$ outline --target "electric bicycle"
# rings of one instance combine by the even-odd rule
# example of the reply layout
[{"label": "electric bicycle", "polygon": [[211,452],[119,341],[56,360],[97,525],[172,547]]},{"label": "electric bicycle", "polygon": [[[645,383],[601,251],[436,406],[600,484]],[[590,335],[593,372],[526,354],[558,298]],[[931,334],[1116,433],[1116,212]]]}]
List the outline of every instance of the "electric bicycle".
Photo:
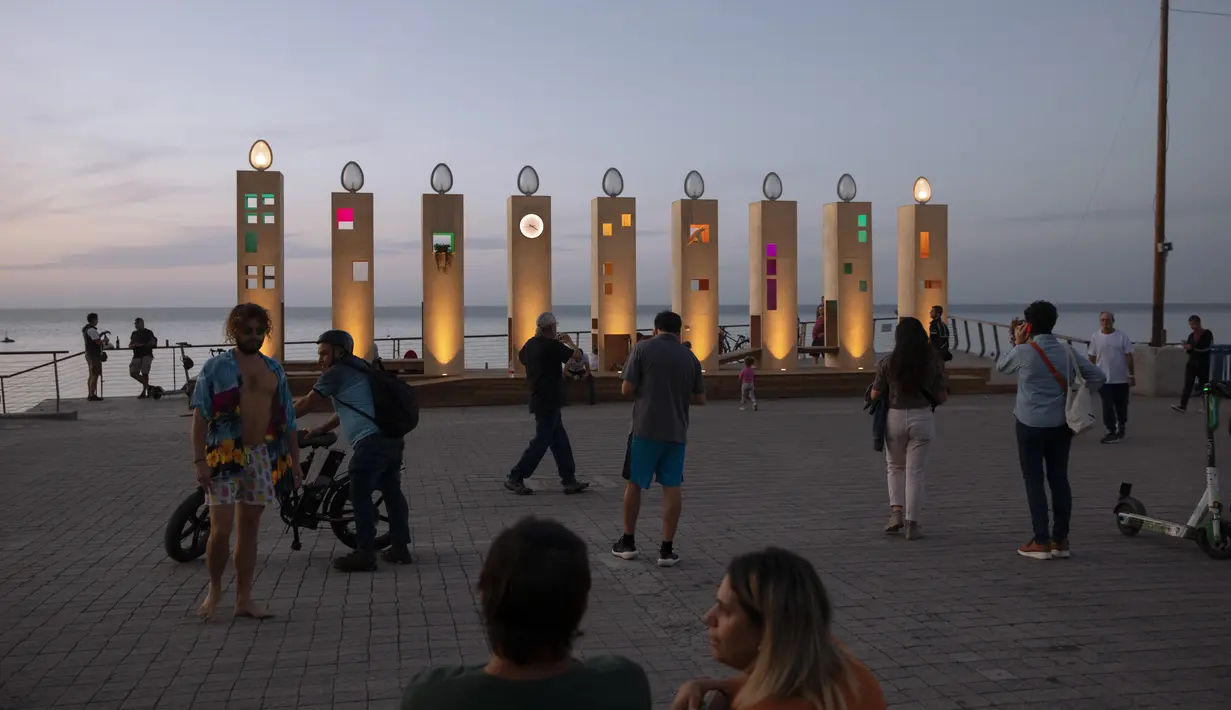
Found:
[{"label": "electric bicycle", "polygon": [[1219,425],[1219,404],[1222,399],[1231,399],[1231,381],[1210,382],[1204,387],[1203,394],[1206,416],[1206,482],[1205,491],[1187,522],[1181,523],[1149,517],[1144,504],[1131,496],[1132,483],[1121,482],[1118,501],[1114,509],[1118,529],[1125,536],[1134,536],[1143,529],[1174,537],[1193,540],[1208,557],[1220,560],[1231,559],[1231,522],[1225,517],[1220,499],[1218,471],[1216,465],[1214,438]]},{"label": "electric bicycle", "polygon": [[[300,527],[315,530],[322,524],[328,524],[339,541],[351,549],[358,549],[358,542],[350,493],[349,473],[339,471],[346,452],[329,448],[337,441],[337,434],[330,432],[309,438],[306,431],[298,430],[299,448],[308,453],[301,465],[306,480],[318,450],[325,450],[325,460],[317,476],[309,484],[305,481],[297,491],[290,479],[290,472],[275,488],[280,518],[293,533],[292,550],[301,550]],[[165,530],[164,545],[167,556],[178,562],[190,562],[204,554],[210,531],[210,517],[204,489],[197,487],[174,511]],[[375,502],[377,510],[377,535],[375,542],[377,550],[390,547],[391,539],[383,495],[379,494]]]}]

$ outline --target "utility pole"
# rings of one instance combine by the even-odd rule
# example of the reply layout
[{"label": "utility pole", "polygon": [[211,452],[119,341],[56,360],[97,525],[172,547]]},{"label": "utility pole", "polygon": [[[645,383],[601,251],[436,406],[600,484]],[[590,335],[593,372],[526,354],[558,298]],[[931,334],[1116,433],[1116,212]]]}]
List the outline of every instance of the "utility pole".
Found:
[{"label": "utility pole", "polygon": [[1171,247],[1165,236],[1166,178],[1166,163],[1168,124],[1167,120],[1168,74],[1169,0],[1161,0],[1160,44],[1157,133],[1156,181],[1154,236],[1155,237],[1152,324],[1150,345],[1156,347],[1164,346],[1164,318],[1166,259]]}]

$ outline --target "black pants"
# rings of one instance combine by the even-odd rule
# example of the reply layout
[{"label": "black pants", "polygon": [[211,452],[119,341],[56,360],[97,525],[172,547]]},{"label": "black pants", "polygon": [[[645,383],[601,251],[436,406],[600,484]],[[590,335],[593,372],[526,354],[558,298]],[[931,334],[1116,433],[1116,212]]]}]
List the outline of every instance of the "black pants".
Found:
[{"label": "black pants", "polygon": [[[1064,540],[1068,538],[1072,508],[1072,497],[1067,468],[1073,432],[1066,425],[1044,428],[1027,426],[1017,421],[1016,434],[1020,461],[1031,517],[1034,541],[1044,545],[1050,540]],[[1044,480],[1051,492],[1051,504],[1054,515],[1054,525],[1049,533],[1048,525],[1049,521],[1048,501]]]},{"label": "black pants", "polygon": [[358,549],[365,552],[375,552],[376,524],[379,511],[372,498],[373,491],[381,491],[388,515],[392,545],[410,545],[410,536],[408,503],[401,488],[400,474],[403,460],[404,441],[379,434],[373,434],[355,443],[348,468],[350,479],[350,490],[355,520]]},{"label": "black pants", "polygon": [[1202,390],[1209,380],[1209,363],[1194,362],[1190,359],[1185,368],[1185,379],[1182,391],[1180,406],[1186,408],[1192,393],[1194,380],[1197,381]]},{"label": "black pants", "polygon": [[1103,384],[1099,391],[1102,399],[1103,413],[1103,420],[1108,432],[1113,434],[1123,432],[1127,417],[1130,387],[1128,383]]},{"label": "black pants", "polygon": [[533,475],[546,452],[550,449],[556,462],[561,481],[566,484],[575,481],[575,462],[568,435],[563,426],[560,409],[554,409],[547,412],[535,412],[535,432],[519,460],[509,473],[509,479],[520,481]]}]

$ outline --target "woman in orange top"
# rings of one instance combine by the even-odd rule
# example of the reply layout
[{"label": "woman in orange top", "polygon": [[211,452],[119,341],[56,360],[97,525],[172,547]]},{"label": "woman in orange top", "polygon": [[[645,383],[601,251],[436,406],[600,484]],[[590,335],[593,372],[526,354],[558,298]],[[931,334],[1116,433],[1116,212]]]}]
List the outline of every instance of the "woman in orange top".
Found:
[{"label": "woman in orange top", "polygon": [[718,591],[716,604],[704,615],[714,659],[742,673],[737,677],[721,680],[700,678],[684,684],[678,692],[670,710],[717,710],[730,707],[736,710],[885,710],[886,703],[874,675],[831,637],[832,608],[816,569],[805,559],[787,550],[773,547],[739,556],[732,561]]}]

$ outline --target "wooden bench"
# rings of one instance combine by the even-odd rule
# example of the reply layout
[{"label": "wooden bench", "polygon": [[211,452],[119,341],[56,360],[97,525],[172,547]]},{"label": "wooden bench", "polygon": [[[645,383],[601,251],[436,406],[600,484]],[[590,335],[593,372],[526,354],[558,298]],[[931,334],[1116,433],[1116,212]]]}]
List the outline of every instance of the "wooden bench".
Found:
[{"label": "wooden bench", "polygon": [[797,349],[799,354],[814,355],[820,355],[831,354],[835,355],[839,353],[840,348],[836,346],[799,346]]},{"label": "wooden bench", "polygon": [[744,360],[746,357],[751,356],[759,361],[761,356],[762,348],[745,348],[720,354],[718,358],[719,364],[725,364]]}]

